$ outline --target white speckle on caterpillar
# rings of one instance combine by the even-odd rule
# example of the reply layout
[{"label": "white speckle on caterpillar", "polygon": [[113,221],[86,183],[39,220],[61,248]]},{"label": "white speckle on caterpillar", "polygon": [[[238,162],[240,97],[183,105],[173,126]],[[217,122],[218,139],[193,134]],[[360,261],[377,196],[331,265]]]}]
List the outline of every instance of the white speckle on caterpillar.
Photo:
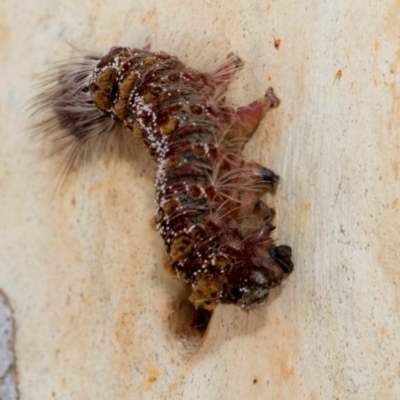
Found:
[{"label": "white speckle on caterpillar", "polygon": [[292,271],[291,250],[287,245],[276,246],[270,236],[274,227],[271,222],[275,212],[259,199],[268,188],[277,186],[279,178],[274,172],[254,162],[248,162],[241,155],[242,148],[264,115],[281,103],[270,87],[264,97],[237,109],[225,103],[224,95],[233,74],[243,66],[240,58],[231,53],[224,64],[215,70],[205,73],[188,67],[176,57],[163,52],[152,52],[147,45],[144,49],[113,46],[105,55],[89,54],[73,62],[59,65],[46,78],[44,91],[37,99],[37,109],[52,109],[52,116],[35,127],[44,134],[52,135],[61,128],[64,136],[53,137],[59,144],[58,149],[69,148],[66,170],[77,160],[84,159],[99,149],[109,147],[122,137],[136,137],[143,141],[158,166],[156,180],[156,227],[166,243],[166,267],[192,287],[190,299],[195,307],[211,310],[219,303],[234,304],[246,310],[265,303],[270,289],[280,284],[284,276]]}]

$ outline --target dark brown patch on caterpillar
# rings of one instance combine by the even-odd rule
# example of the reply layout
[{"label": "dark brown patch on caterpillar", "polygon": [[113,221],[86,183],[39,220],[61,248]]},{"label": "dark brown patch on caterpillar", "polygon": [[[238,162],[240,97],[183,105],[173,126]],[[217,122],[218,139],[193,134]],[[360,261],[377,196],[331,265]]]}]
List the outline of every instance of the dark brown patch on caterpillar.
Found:
[{"label": "dark brown patch on caterpillar", "polygon": [[284,276],[292,271],[291,248],[286,245],[276,246],[270,236],[274,227],[271,222],[275,212],[259,199],[270,188],[276,188],[279,178],[274,172],[254,162],[244,161],[241,150],[266,112],[278,106],[280,102],[270,87],[264,97],[238,109],[225,104],[223,95],[232,76],[241,65],[241,59],[230,53],[226,62],[213,72],[203,73],[187,67],[177,58],[163,52],[151,52],[149,48],[137,49],[114,47],[104,56],[92,55],[70,68],[66,64],[56,71],[54,83],[45,94],[43,104],[53,108],[54,117],[43,125],[48,130],[58,122],[75,144],[71,159],[75,158],[80,148],[88,148],[94,140],[107,137],[114,126],[123,125],[127,132],[142,140],[157,163],[156,198],[158,207],[156,215],[157,228],[165,241],[166,251],[166,268],[191,286],[190,300],[198,308],[213,310],[219,303],[234,304],[247,310],[265,303],[270,289],[280,284]]}]

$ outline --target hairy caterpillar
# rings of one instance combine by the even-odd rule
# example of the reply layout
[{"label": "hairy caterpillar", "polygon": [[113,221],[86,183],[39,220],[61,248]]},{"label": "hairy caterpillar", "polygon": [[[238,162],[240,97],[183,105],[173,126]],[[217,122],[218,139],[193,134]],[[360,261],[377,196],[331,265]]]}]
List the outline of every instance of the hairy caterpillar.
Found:
[{"label": "hairy caterpillar", "polygon": [[267,111],[278,106],[280,102],[270,87],[267,91],[265,97],[246,106],[235,109],[225,103],[223,96],[232,75],[243,65],[237,56],[230,54],[225,63],[211,73],[203,73],[187,67],[177,58],[164,52],[151,52],[149,46],[142,49],[113,46],[105,56],[89,55],[72,64],[59,66],[48,80],[48,87],[39,100],[42,108],[51,107],[54,115],[41,125],[47,132],[61,126],[71,144],[70,162],[96,144],[99,137],[107,141],[114,127],[123,126],[128,135],[133,135],[144,142],[158,165],[156,182],[157,228],[164,240],[166,248],[166,268],[192,286],[190,299],[195,307],[211,310],[219,303],[233,304],[248,309],[261,305],[266,301],[270,289],[280,284],[282,278],[293,270],[290,247],[286,245],[276,246],[269,235],[274,228],[271,222],[275,212],[259,199],[267,189],[276,187],[279,178],[274,172],[254,162],[246,162],[240,154],[243,146]]}]

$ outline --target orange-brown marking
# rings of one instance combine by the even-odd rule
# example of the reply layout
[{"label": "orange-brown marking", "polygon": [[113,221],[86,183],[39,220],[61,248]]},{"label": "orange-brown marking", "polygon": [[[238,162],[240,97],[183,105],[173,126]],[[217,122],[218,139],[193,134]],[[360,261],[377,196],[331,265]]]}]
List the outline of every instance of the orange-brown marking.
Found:
[{"label": "orange-brown marking", "polygon": [[228,257],[222,254],[219,254],[214,257],[214,261],[213,264],[219,269],[224,269],[229,265],[229,261]]},{"label": "orange-brown marking", "polygon": [[127,118],[128,114],[128,100],[124,98],[120,98],[115,104],[114,106],[114,110],[117,117],[122,121],[123,121]]},{"label": "orange-brown marking", "polygon": [[198,145],[200,144],[193,146],[193,154],[197,157],[203,157],[206,153],[206,151],[203,145]]},{"label": "orange-brown marking", "polygon": [[127,59],[125,58],[130,58],[132,55],[132,53],[127,50],[123,50],[118,53],[119,58],[120,57],[123,58]]},{"label": "orange-brown marking", "polygon": [[112,68],[106,68],[97,76],[96,83],[96,84],[100,90],[106,90],[110,92],[111,92],[113,83],[116,73],[116,71]]},{"label": "orange-brown marking", "polygon": [[138,77],[137,73],[130,73],[130,74],[126,76],[124,80],[119,84],[119,93],[120,97],[124,98],[128,98],[131,93],[131,92],[137,81]]},{"label": "orange-brown marking", "polygon": [[162,92],[163,91],[161,87],[151,87],[143,96],[143,100],[145,104],[150,104],[154,102],[159,96]]},{"label": "orange-brown marking", "polygon": [[169,135],[174,131],[176,130],[179,124],[179,120],[176,118],[171,118],[163,124],[161,125],[160,129],[162,134],[165,135]]},{"label": "orange-brown marking", "polygon": [[169,255],[172,262],[180,261],[185,259],[192,249],[195,243],[194,239],[189,237],[190,236],[182,235],[173,240],[170,250]]},{"label": "orange-brown marking", "polygon": [[173,73],[168,76],[169,81],[174,82],[178,82],[180,79],[180,74],[178,73]]},{"label": "orange-brown marking", "polygon": [[203,239],[207,236],[207,232],[205,228],[201,225],[199,224],[195,226],[190,230],[190,236],[194,238],[197,241],[199,241]]},{"label": "orange-brown marking", "polygon": [[152,57],[148,57],[143,60],[143,65],[146,66],[150,66],[155,64],[156,62],[156,58]]},{"label": "orange-brown marking", "polygon": [[100,110],[104,111],[110,108],[112,103],[111,96],[112,89],[116,74],[116,71],[112,68],[105,68],[97,77],[95,83],[97,87],[92,96],[93,99]]},{"label": "orange-brown marking", "polygon": [[203,108],[201,106],[197,105],[191,105],[190,108],[191,113],[194,115],[201,115],[203,112]]},{"label": "orange-brown marking", "polygon": [[206,309],[211,310],[215,308],[219,301],[218,296],[221,290],[221,281],[214,276],[207,275],[203,275],[196,283],[192,293],[189,298],[195,306],[196,308],[200,307]]},{"label": "orange-brown marking", "polygon": [[172,169],[179,165],[182,160],[182,157],[178,155],[175,155],[170,157],[164,161],[164,167],[168,170]]},{"label": "orange-brown marking", "polygon": [[144,137],[144,132],[142,127],[139,122],[135,120],[133,123],[132,131],[134,136],[139,139],[143,139]]},{"label": "orange-brown marking", "polygon": [[179,280],[178,276],[177,276],[175,268],[173,267],[168,259],[168,256],[166,255],[165,254],[163,263],[165,271],[169,274],[176,280]]},{"label": "orange-brown marking", "polygon": [[189,189],[188,193],[190,197],[194,198],[195,199],[201,198],[203,196],[203,192],[200,186],[196,185],[192,185]]},{"label": "orange-brown marking", "polygon": [[170,199],[164,204],[163,208],[165,215],[170,216],[175,213],[180,204],[180,203],[178,200],[174,199]]}]

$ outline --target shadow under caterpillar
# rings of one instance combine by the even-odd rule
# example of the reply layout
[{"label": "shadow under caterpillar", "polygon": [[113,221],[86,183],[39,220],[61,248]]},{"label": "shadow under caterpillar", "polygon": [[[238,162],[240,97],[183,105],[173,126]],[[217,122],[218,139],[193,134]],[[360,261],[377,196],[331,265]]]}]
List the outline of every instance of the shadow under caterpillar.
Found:
[{"label": "shadow under caterpillar", "polygon": [[252,161],[245,161],[241,154],[244,145],[265,113],[281,103],[270,87],[264,97],[246,106],[236,109],[226,104],[223,97],[229,82],[242,63],[237,56],[230,54],[225,63],[211,73],[203,73],[187,67],[179,59],[164,52],[151,52],[149,46],[142,49],[113,46],[106,55],[88,55],[72,64],[61,64],[47,79],[47,88],[38,99],[39,108],[52,108],[52,117],[37,126],[47,132],[61,127],[70,146],[69,165],[81,154],[108,137],[116,126],[123,126],[127,134],[142,139],[158,166],[156,180],[157,228],[164,240],[166,249],[165,265],[167,269],[191,286],[190,300],[196,308],[212,310],[220,303],[234,304],[249,310],[266,302],[270,289],[280,284],[284,276],[292,271],[291,248],[286,245],[276,246],[270,235],[274,227],[271,222],[275,212],[259,198],[270,188],[276,188],[279,178],[274,172]]}]

